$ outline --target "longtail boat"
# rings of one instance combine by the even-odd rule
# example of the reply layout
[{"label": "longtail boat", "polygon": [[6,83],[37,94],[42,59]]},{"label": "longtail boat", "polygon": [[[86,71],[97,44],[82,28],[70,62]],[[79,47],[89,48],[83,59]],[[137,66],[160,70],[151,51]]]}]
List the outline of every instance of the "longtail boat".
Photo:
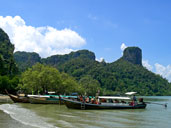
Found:
[{"label": "longtail boat", "polygon": [[29,97],[25,96],[18,96],[10,94],[9,94],[7,90],[5,90],[7,94],[11,99],[14,103],[31,103],[29,101]]},{"label": "longtail boat", "polygon": [[[131,98],[129,97],[112,96],[111,96],[98,96],[98,99],[95,100],[98,102],[89,102],[87,103],[86,101],[82,101],[67,99],[63,99],[65,102],[65,106],[66,104],[67,108],[78,109],[142,109],[146,108],[146,104],[145,101],[144,103],[142,98],[140,98],[139,102],[137,101],[131,101]],[[128,95],[130,95],[129,93]]]}]

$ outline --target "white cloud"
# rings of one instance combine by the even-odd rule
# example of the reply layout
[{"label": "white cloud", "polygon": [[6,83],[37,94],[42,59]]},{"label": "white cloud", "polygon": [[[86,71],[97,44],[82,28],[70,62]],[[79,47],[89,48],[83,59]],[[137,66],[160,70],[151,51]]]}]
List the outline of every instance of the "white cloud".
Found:
[{"label": "white cloud", "polygon": [[104,58],[102,57],[99,59],[96,58],[96,61],[100,62],[104,61]]},{"label": "white cloud", "polygon": [[143,60],[142,58],[142,65],[148,69],[148,70],[152,71],[153,67],[153,66],[150,65],[148,61],[149,60]]},{"label": "white cloud", "polygon": [[154,72],[155,73],[160,75],[164,78],[166,78],[170,83],[171,81],[171,65],[165,66],[164,66],[160,64],[156,63],[154,66],[155,67],[153,71],[153,66],[151,65],[149,64],[148,60],[142,60],[142,62],[143,66],[147,68],[149,70]]},{"label": "white cloud", "polygon": [[123,52],[125,48],[126,48],[128,47],[124,44],[126,43],[122,43],[120,48]]},{"label": "white cloud", "polygon": [[168,79],[169,82],[171,82],[171,65],[166,66],[166,67],[160,64],[156,63],[155,66],[156,70],[156,74],[159,74],[165,78]]},{"label": "white cloud", "polygon": [[62,30],[58,30],[55,28],[48,26],[39,27],[27,26],[24,20],[19,16],[12,17],[10,16],[4,17],[0,16],[0,27],[8,34],[11,41],[15,46],[15,51],[20,51],[35,52],[39,53],[41,57],[45,57],[56,54],[66,54],[72,51],[76,48],[80,48],[82,46],[86,44],[86,42],[84,38],[83,38],[77,33],[76,32],[66,28]]}]

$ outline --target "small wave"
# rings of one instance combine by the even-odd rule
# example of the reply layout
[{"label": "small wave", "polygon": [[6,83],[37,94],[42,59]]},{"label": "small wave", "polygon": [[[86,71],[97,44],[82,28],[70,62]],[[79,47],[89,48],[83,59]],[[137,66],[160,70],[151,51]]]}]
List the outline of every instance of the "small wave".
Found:
[{"label": "small wave", "polygon": [[61,114],[60,116],[72,118],[76,117],[77,116],[67,115]]},{"label": "small wave", "polygon": [[12,118],[17,121],[25,125],[32,126],[32,127],[45,128],[56,128],[56,127],[52,125],[47,123],[48,122],[44,122],[48,119],[39,116],[37,115],[33,112],[27,109],[23,108],[22,109],[19,105],[15,104],[4,104],[0,105],[0,110],[1,110],[6,113],[10,115],[11,117]]},{"label": "small wave", "polygon": [[58,123],[62,124],[64,126],[69,128],[73,128],[73,125],[72,127],[71,123],[68,122],[63,120],[58,120]]}]

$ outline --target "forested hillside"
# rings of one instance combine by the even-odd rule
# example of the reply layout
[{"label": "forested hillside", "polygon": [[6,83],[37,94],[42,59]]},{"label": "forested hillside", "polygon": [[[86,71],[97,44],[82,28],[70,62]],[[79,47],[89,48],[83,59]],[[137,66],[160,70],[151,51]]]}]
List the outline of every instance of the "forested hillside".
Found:
[{"label": "forested hillside", "polygon": [[13,55],[14,49],[14,45],[12,45],[7,34],[0,28],[0,93],[3,93],[4,91],[4,89],[8,89],[10,91],[14,91],[16,86],[17,86],[18,81],[18,77],[17,79],[16,75],[18,72],[18,70],[15,63]]},{"label": "forested hillside", "polygon": [[0,28],[0,75],[6,75],[10,74],[11,75],[16,73],[17,71],[17,70],[14,60],[13,55],[14,47],[11,43],[7,34]]},{"label": "forested hillside", "polygon": [[[171,95],[171,84],[165,79],[164,79],[160,76],[153,73],[142,66],[142,52],[140,48],[136,47],[129,47],[124,50],[124,53],[122,57],[116,61],[112,63],[100,62],[96,61],[94,53],[87,50],[82,50],[75,52],[71,52],[70,54],[62,55],[56,55],[46,58],[44,58],[40,60],[42,64],[44,64],[52,66],[56,68],[61,72],[64,72],[69,74],[76,78],[76,79],[79,83],[83,78],[91,78],[98,81],[102,89],[104,94],[114,94],[123,93],[129,91],[136,91],[141,95]],[[23,67],[26,69],[26,67],[30,67],[34,64],[28,65],[28,61],[24,61],[24,56],[31,56],[32,53],[27,53],[18,52],[16,56],[16,52],[15,55],[16,61],[19,67]],[[23,56],[23,61],[16,57],[18,56]],[[34,59],[29,61],[36,63],[36,59],[32,57]],[[21,71],[23,71],[23,68],[22,69]]]},{"label": "forested hillside", "polygon": [[15,51],[14,58],[17,63],[18,67],[21,72],[25,71],[26,69],[31,67],[37,63],[40,63],[41,62],[41,58],[40,58],[39,54],[38,54],[34,52],[29,53],[22,51],[24,52],[17,51],[16,53]]}]

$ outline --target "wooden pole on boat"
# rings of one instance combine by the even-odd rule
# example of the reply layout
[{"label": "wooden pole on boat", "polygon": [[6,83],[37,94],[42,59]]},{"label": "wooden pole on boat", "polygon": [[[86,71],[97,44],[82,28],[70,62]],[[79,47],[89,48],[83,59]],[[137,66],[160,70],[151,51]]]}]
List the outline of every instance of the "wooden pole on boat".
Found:
[{"label": "wooden pole on boat", "polygon": [[59,93],[59,105],[61,105],[61,98]]}]

